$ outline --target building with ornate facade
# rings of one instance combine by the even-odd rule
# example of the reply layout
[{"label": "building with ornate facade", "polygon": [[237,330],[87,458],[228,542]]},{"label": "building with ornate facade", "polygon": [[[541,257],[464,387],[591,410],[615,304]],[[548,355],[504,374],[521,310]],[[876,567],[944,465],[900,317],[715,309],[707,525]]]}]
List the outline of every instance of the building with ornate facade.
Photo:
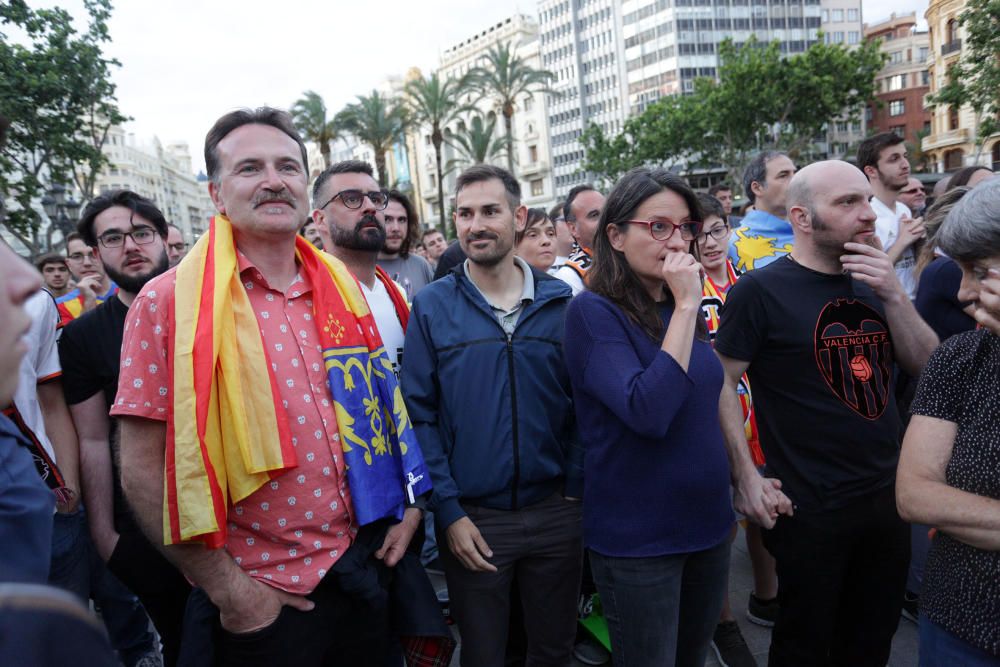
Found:
[{"label": "building with ornate facade", "polygon": [[[922,148],[932,162],[935,171],[948,172],[978,164],[1000,168],[1000,134],[993,135],[980,142],[978,138],[978,124],[975,113],[966,106],[959,108],[949,105],[935,105],[931,112],[930,134],[923,139]],[[966,0],[931,0],[925,15],[929,28],[929,91],[931,96],[947,83],[948,68],[965,56],[963,51],[964,29],[959,23],[959,17],[966,9]]]},{"label": "building with ornate facade", "polygon": [[209,219],[217,212],[207,190],[207,178],[204,174],[194,175],[189,146],[181,141],[164,145],[156,137],[145,143],[119,125],[110,129],[103,151],[109,162],[96,181],[96,191],[101,194],[114,189],[128,189],[152,200],[163,213],[167,220],[181,229],[187,242],[192,243],[208,228]]}]

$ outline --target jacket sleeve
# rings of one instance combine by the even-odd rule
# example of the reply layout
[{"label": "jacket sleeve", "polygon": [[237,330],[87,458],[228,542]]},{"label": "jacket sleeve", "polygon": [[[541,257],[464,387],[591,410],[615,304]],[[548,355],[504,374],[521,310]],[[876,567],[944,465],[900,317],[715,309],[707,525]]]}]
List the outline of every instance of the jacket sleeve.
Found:
[{"label": "jacket sleeve", "polygon": [[630,325],[612,311],[613,305],[595,299],[576,300],[571,304],[567,318],[566,351],[569,367],[578,369],[579,386],[574,387],[576,393],[584,393],[603,404],[632,431],[646,438],[659,439],[665,436],[679,410],[695,387],[694,382],[672,357],[659,349],[648,366],[643,366],[625,327]]},{"label": "jacket sleeve", "polygon": [[439,427],[439,415],[441,398],[437,368],[437,358],[428,325],[432,312],[424,313],[427,301],[418,294],[414,301],[410,319],[405,336],[404,357],[400,379],[405,403],[433,483],[433,490],[429,507],[434,513],[438,526],[444,529],[465,515],[458,502],[460,494],[451,473],[446,450]]}]

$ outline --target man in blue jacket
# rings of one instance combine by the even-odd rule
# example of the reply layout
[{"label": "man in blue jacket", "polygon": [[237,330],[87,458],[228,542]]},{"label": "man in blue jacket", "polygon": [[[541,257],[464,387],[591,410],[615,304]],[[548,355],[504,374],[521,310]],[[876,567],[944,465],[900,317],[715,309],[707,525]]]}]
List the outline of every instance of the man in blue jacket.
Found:
[{"label": "man in blue jacket", "polygon": [[436,517],[441,553],[454,615],[463,637],[462,666],[489,667],[503,665],[512,584],[517,585],[524,610],[529,665],[569,665],[574,636],[582,551],[580,499],[582,492],[582,453],[576,442],[569,380],[561,353],[563,317],[572,292],[564,283],[533,270],[514,254],[514,233],[525,226],[527,211],[520,203],[520,185],[507,170],[480,164],[465,171],[457,178],[455,224],[466,261],[416,295],[405,342],[406,358],[401,380],[404,396],[435,486],[430,505]]}]

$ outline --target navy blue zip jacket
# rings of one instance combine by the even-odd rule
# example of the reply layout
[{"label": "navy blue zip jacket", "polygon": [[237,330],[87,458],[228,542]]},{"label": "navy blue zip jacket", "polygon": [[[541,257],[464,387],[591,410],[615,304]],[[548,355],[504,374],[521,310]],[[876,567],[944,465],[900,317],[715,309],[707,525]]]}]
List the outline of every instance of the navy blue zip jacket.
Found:
[{"label": "navy blue zip jacket", "polygon": [[568,375],[562,351],[564,315],[572,294],[566,283],[533,270],[535,300],[524,307],[510,340],[483,296],[465,274],[462,263],[449,274],[425,287],[415,297],[406,333],[401,381],[405,401],[435,487],[429,505],[442,531],[465,515],[458,501],[482,507],[511,510],[538,503],[557,491],[576,498],[582,497],[582,451],[578,445]]}]

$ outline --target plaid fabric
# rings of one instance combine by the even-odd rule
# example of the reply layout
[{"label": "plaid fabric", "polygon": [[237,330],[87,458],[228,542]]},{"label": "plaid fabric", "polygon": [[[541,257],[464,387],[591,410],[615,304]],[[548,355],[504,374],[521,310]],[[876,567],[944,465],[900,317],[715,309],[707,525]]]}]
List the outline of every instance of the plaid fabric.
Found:
[{"label": "plaid fabric", "polygon": [[403,636],[401,640],[407,667],[448,667],[457,644],[453,638],[438,636]]}]

